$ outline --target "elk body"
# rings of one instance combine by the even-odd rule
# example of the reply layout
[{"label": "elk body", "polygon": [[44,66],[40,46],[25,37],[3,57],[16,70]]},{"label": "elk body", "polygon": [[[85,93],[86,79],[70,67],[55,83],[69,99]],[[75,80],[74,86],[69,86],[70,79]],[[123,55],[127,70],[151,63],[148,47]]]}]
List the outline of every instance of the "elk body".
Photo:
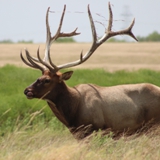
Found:
[{"label": "elk body", "polygon": [[154,85],[145,83],[139,84],[121,85],[109,87],[102,87],[92,84],[80,84],[72,88],[66,85],[64,81],[69,79],[72,75],[73,71],[69,71],[64,73],[59,72],[60,69],[72,67],[80,64],[86,61],[94,52],[101,44],[111,37],[118,35],[124,34],[128,35],[137,40],[131,31],[134,24],[134,19],[131,24],[127,29],[116,32],[111,31],[112,25],[112,12],[111,7],[109,2],[109,23],[103,38],[97,39],[95,27],[90,10],[88,5],[88,13],[91,25],[92,32],[93,36],[93,43],[91,47],[88,52],[84,56],[81,52],[79,60],[65,64],[57,66],[52,62],[50,55],[50,47],[53,41],[60,37],[68,37],[80,34],[76,32],[77,29],[70,33],[65,33],[61,32],[62,23],[65,11],[65,5],[57,32],[52,38],[48,22],[48,18],[49,8],[48,8],[46,16],[47,39],[46,44],[45,56],[43,60],[41,58],[39,54],[39,49],[37,52],[37,58],[31,57],[27,49],[25,51],[27,60],[26,61],[21,52],[21,58],[25,64],[31,67],[42,70],[42,76],[37,79],[33,84],[26,88],[24,92],[28,99],[39,98],[47,101],[48,104],[55,115],[66,127],[68,127],[73,135],[77,135],[75,134],[80,130],[84,132],[78,137],[82,138],[96,130],[100,129],[104,130],[110,128],[114,131],[126,131],[124,130],[134,131],[140,128],[143,124],[153,120],[156,122],[160,121],[160,88]]}]

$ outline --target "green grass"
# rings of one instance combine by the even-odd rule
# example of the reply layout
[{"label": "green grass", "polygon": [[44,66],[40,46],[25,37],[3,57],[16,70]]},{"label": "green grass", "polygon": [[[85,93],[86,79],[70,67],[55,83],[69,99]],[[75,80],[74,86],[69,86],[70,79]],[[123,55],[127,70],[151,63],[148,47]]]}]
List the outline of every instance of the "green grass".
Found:
[{"label": "green grass", "polygon": [[[0,160],[12,159],[17,160],[21,159],[28,160],[36,160],[45,159],[49,160],[58,159],[69,159],[73,160],[82,159],[127,159],[158,159],[160,155],[160,140],[159,136],[160,128],[155,132],[151,132],[149,136],[144,135],[139,138],[131,137],[129,139],[121,138],[115,141],[108,136],[101,137],[101,132],[91,138],[87,143],[79,143],[72,137],[67,128],[62,125],[54,116],[50,109],[44,101],[36,99],[32,100],[28,100],[23,93],[24,89],[34,81],[41,75],[40,71],[28,68],[20,68],[15,66],[7,65],[7,66],[0,68],[0,152],[1,150]],[[66,82],[70,87],[82,83],[93,83],[102,86],[111,86],[121,84],[148,82],[160,86],[160,72],[148,70],[140,70],[132,72],[122,71],[118,71],[113,73],[107,72],[101,69],[88,70],[89,69],[75,70],[72,76],[71,79]]]},{"label": "green grass", "polygon": [[160,85],[160,72],[149,70],[140,70],[132,72],[128,72],[123,70],[114,72],[114,73],[107,72],[104,70],[97,69],[91,70],[84,69],[82,70],[75,70],[75,71],[72,77],[68,82],[69,85],[72,86],[82,83],[93,83],[102,86],[111,86],[121,84],[140,83],[146,82],[155,84],[156,85]]},{"label": "green grass", "polygon": [[[63,127],[56,119],[50,109],[47,105],[45,101],[40,100],[36,99],[32,100],[28,100],[23,93],[25,88],[36,80],[41,75],[40,71],[28,68],[19,68],[15,66],[8,65],[0,68],[0,101],[0,125],[0,135],[4,135],[8,131],[13,131],[14,127],[17,125],[17,121],[22,123],[21,126],[25,125],[32,115],[34,113],[38,112],[37,116],[34,117],[34,120],[32,120],[32,125],[35,123],[39,123],[43,122],[46,125],[50,124],[50,122],[54,121],[54,124],[58,124],[58,128]],[[137,83],[146,82],[152,83],[160,86],[160,72],[148,70],[141,70],[132,72],[122,71],[118,71],[113,73],[107,72],[101,69],[88,70],[87,68],[82,70],[75,70],[70,80],[66,81],[69,86],[73,86],[77,85],[81,83],[93,83],[102,86],[111,86],[121,84]]]}]

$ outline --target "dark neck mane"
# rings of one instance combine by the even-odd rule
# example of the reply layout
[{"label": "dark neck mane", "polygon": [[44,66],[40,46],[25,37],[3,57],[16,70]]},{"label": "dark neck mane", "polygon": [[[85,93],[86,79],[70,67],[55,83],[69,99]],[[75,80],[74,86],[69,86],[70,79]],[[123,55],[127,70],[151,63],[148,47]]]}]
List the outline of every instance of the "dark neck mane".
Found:
[{"label": "dark neck mane", "polygon": [[69,128],[72,127],[74,127],[75,119],[76,117],[75,116],[78,109],[79,100],[80,96],[77,90],[73,88],[69,87],[63,82],[60,84],[59,88],[55,89],[60,92],[58,94],[56,97],[47,99],[46,100],[52,111],[59,120],[65,125]]}]

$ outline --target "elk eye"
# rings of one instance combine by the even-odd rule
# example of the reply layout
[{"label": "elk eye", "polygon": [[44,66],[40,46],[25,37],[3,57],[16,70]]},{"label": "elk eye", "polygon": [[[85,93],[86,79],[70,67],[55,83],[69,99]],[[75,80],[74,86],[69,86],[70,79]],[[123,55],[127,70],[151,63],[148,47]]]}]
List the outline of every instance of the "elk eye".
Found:
[{"label": "elk eye", "polygon": [[45,79],[45,83],[50,83],[50,79]]}]

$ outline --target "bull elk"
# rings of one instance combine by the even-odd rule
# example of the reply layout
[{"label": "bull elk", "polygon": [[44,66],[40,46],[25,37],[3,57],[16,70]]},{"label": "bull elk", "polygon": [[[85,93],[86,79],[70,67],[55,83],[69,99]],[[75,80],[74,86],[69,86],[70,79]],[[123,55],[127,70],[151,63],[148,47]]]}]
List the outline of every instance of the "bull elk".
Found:
[{"label": "bull elk", "polygon": [[[160,88],[154,85],[146,83],[138,84],[119,85],[108,87],[103,87],[92,84],[80,84],[74,87],[67,86],[64,81],[69,79],[74,71],[68,71],[64,73],[58,72],[62,69],[76,66],[81,64],[89,58],[99,46],[111,37],[118,35],[128,35],[137,40],[132,32],[132,28],[134,24],[134,19],[131,24],[127,29],[121,30],[116,32],[112,31],[112,27],[113,17],[110,3],[108,3],[109,13],[109,23],[104,35],[99,40],[97,37],[96,30],[90,10],[88,5],[88,12],[93,38],[93,43],[88,52],[80,54],[80,59],[72,62],[57,66],[52,61],[50,55],[50,48],[52,43],[60,37],[68,37],[78,35],[77,28],[72,32],[66,33],[61,32],[61,29],[66,7],[64,6],[58,29],[55,35],[52,37],[48,21],[49,7],[46,14],[46,22],[47,36],[45,54],[44,59],[40,58],[39,49],[37,51],[37,58],[31,56],[28,50],[26,48],[25,52],[27,60],[23,57],[22,52],[20,55],[23,62],[30,67],[42,70],[42,76],[38,78],[35,82],[25,89],[24,93],[28,99],[39,98],[47,101],[48,104],[52,111],[59,120],[70,130],[72,134],[82,138],[96,130],[100,129],[104,130],[110,128],[114,131],[122,131],[126,130],[133,131],[141,128],[143,124],[153,119],[157,122],[160,120]],[[83,131],[83,134],[77,135],[78,131]],[[86,129],[88,125],[91,129]]]}]

